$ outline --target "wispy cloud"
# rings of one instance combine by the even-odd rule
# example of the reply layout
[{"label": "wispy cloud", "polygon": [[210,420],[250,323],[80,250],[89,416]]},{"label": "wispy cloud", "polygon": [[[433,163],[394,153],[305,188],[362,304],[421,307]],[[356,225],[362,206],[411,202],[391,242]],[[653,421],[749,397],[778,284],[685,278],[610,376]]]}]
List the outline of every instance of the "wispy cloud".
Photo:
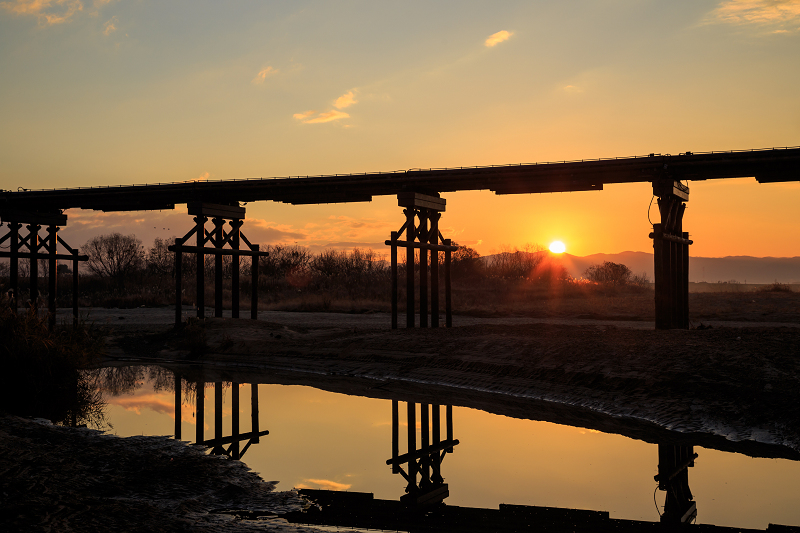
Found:
[{"label": "wispy cloud", "polygon": [[337,109],[342,109],[350,106],[358,102],[355,98],[353,90],[351,90],[346,93],[335,100],[334,105]]},{"label": "wispy cloud", "polygon": [[563,90],[568,93],[575,94],[584,92],[585,91],[581,88],[577,86],[573,85],[568,85],[563,87]]},{"label": "wispy cloud", "polygon": [[312,118],[314,111],[302,113],[298,113],[293,115],[294,118],[301,121],[306,124],[326,123],[350,117],[350,114],[336,110],[332,110],[327,112],[321,112]]},{"label": "wispy cloud", "polygon": [[317,112],[313,110],[311,110],[300,113],[297,113],[293,114],[293,118],[297,119],[298,120],[303,120],[309,117],[315,113]]},{"label": "wispy cloud", "polygon": [[105,23],[104,28],[103,34],[107,36],[117,30],[116,24],[119,19],[115,16]]},{"label": "wispy cloud", "polygon": [[252,81],[253,84],[262,84],[266,79],[268,77],[278,73],[278,69],[276,69],[271,66],[267,66],[267,67],[258,72],[254,79]]},{"label": "wispy cloud", "polygon": [[72,18],[76,13],[83,10],[83,4],[81,0],[17,0],[11,1],[0,2],[0,7],[18,15],[36,16],[40,25],[52,25],[66,22]]},{"label": "wispy cloud", "polygon": [[509,39],[514,33],[504,30],[491,34],[485,41],[485,46],[489,47],[493,47],[500,43],[505,41]]},{"label": "wispy cloud", "polygon": [[346,484],[324,479],[306,479],[294,488],[305,489],[317,488],[325,490],[340,491],[348,490],[353,485],[349,484]]},{"label": "wispy cloud", "polygon": [[749,24],[763,26],[776,26],[775,33],[787,33],[786,26],[790,27],[795,30],[800,28],[800,0],[724,0],[718,4],[717,8],[710,13],[707,22],[718,22],[739,25]]}]

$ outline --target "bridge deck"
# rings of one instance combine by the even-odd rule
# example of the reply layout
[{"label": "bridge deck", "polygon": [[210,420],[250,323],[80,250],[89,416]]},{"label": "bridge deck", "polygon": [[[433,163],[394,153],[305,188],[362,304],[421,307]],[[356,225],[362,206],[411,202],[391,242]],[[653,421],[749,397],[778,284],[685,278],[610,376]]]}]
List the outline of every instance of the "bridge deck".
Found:
[{"label": "bridge deck", "polygon": [[238,202],[271,201],[295,204],[312,204],[369,201],[375,196],[396,194],[405,191],[440,193],[467,190],[490,190],[498,194],[510,194],[602,190],[604,184],[643,182],[651,182],[658,179],[701,180],[743,177],[755,177],[760,183],[800,180],[800,147],[738,151],[650,155],[619,158],[480,167],[425,169],[357,174],[230,180],[43,190],[0,191],[0,211],[19,210],[46,212],[75,208],[109,211],[169,209],[178,204],[199,201],[227,204]]}]

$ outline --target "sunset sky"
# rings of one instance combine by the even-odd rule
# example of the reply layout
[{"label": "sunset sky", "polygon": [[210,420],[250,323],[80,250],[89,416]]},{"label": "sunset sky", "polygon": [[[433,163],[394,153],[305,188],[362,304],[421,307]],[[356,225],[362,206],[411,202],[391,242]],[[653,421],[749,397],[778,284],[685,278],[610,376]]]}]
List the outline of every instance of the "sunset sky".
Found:
[{"label": "sunset sky", "polygon": [[[398,170],[402,169],[534,162],[620,156],[800,145],[800,0],[604,0],[475,2],[275,1],[4,0],[0,10],[0,189],[45,188]],[[606,187],[602,192],[499,196],[487,191],[449,193],[442,225],[444,235],[487,254],[505,247],[562,240],[571,254],[652,250],[648,212],[652,189],[647,183]],[[759,185],[752,179],[693,183],[684,225],[694,240],[692,256],[800,256],[800,184]],[[383,248],[383,240],[403,223],[395,197],[380,197],[369,203],[296,206],[268,203],[248,204],[244,231],[253,242],[300,244],[317,250],[326,246]],[[173,212],[104,214],[71,210],[63,235],[76,247],[100,232],[134,233],[145,242],[184,233],[191,223],[183,205]]]}]

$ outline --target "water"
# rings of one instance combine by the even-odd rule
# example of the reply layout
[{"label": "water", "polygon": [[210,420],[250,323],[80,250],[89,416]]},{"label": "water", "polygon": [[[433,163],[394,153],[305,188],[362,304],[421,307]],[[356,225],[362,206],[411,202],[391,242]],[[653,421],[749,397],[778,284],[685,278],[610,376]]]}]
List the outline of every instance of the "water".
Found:
[{"label": "water", "polygon": [[[452,408],[453,437],[460,441],[442,461],[441,473],[449,489],[448,505],[498,509],[500,503],[609,511],[611,518],[656,521],[663,510],[665,492],[656,490],[659,459],[658,446],[618,435],[559,424],[512,418],[456,406]],[[368,492],[380,499],[399,500],[407,483],[385,463],[392,457],[392,401],[339,394],[297,385],[258,384],[258,426],[269,433],[244,451],[243,461],[267,481],[280,480],[279,489],[306,488]],[[698,458],[688,472],[688,483],[697,506],[697,523],[763,529],[770,523],[800,525],[800,496],[795,485],[800,476],[800,463],[788,460],[756,458],[694,446]],[[115,395],[108,391],[106,416],[118,436],[175,434],[175,411],[174,376],[167,371],[131,367]],[[181,438],[195,442],[197,418],[193,391],[181,393]],[[214,439],[215,384],[206,383],[203,414],[204,439]],[[240,432],[250,432],[252,416],[250,384],[239,385]],[[407,432],[406,402],[398,402],[399,454],[406,453]],[[230,386],[224,388],[222,426],[224,435],[231,435],[232,399]],[[420,406],[415,407],[416,443],[421,440]],[[442,406],[441,434],[445,438],[445,410]]]}]

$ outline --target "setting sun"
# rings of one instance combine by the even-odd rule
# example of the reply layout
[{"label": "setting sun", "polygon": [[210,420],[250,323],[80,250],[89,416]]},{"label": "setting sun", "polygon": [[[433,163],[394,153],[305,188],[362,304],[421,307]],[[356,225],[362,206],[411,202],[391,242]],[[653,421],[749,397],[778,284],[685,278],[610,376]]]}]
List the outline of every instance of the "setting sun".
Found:
[{"label": "setting sun", "polygon": [[552,253],[560,254],[565,252],[566,248],[564,243],[560,241],[555,241],[550,244],[549,249]]}]

